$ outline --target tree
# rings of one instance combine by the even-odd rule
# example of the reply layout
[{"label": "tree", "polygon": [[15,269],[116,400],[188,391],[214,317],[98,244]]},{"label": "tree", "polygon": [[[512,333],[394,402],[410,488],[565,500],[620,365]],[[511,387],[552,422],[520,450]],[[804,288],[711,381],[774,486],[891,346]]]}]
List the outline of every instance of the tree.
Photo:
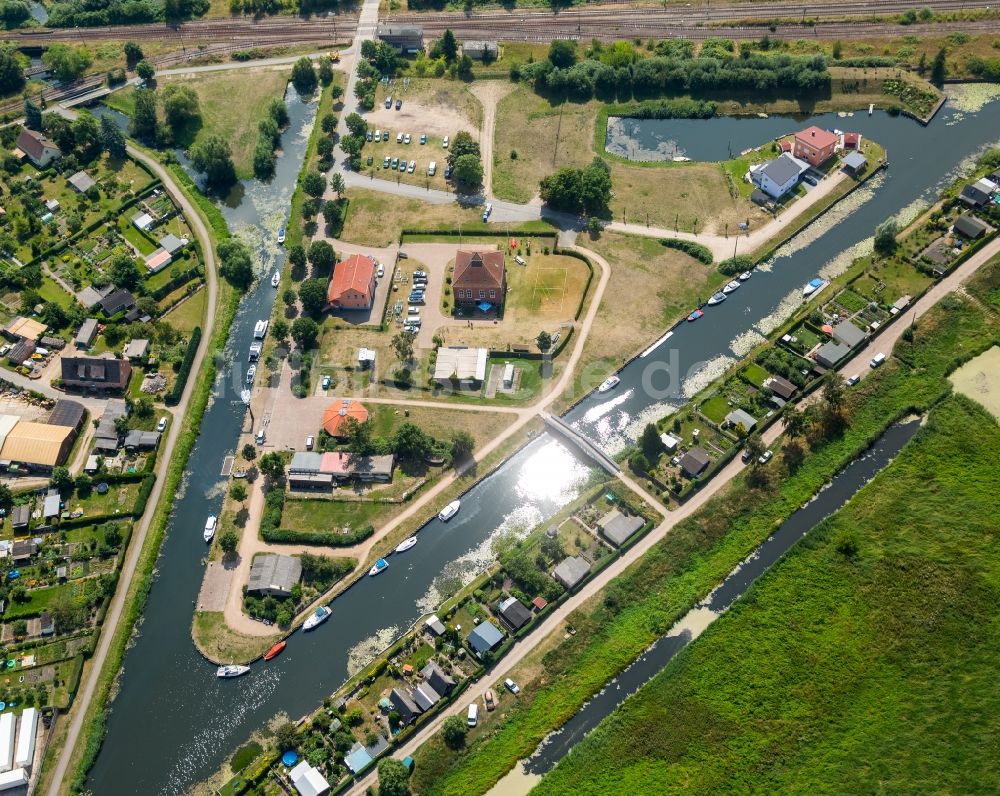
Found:
[{"label": "tree", "polygon": [[245,289],[253,282],[254,274],[250,249],[243,242],[236,238],[230,238],[220,242],[217,246],[217,252],[220,262],[219,271],[220,275],[236,288]]},{"label": "tree", "polygon": [[357,112],[352,112],[346,117],[345,122],[350,134],[359,137],[364,138],[367,132],[368,126],[364,119]]},{"label": "tree", "polygon": [[751,465],[757,466],[759,457],[765,452],[765,447],[762,440],[759,435],[752,435],[746,438],[744,446],[744,451]]},{"label": "tree", "polygon": [[13,503],[13,494],[8,485],[4,484],[0,484],[0,508],[8,509],[9,510]]},{"label": "tree", "polygon": [[[316,149],[318,156],[323,160],[325,160],[332,157],[334,146],[333,140],[329,137],[323,136],[318,139]],[[339,172],[333,176],[340,177]],[[269,122],[271,120],[264,120]]]},{"label": "tree", "polygon": [[832,50],[832,56],[834,60],[840,60],[842,56],[842,45],[840,40],[836,40],[833,45]]},{"label": "tree", "polygon": [[134,101],[132,117],[130,123],[130,132],[136,138],[142,140],[152,140],[155,136],[157,124],[155,92],[148,88],[138,88],[134,93]]},{"label": "tree", "polygon": [[0,46],[0,94],[13,94],[19,92],[25,85],[24,71],[17,50],[11,45]]},{"label": "tree", "polygon": [[552,338],[550,333],[544,330],[536,336],[536,344],[542,353],[549,351],[552,345]]},{"label": "tree", "polygon": [[446,29],[441,38],[435,45],[435,49],[439,47],[439,54],[444,57],[445,61],[450,64],[455,61],[458,53],[458,46],[455,35],[450,29]]},{"label": "tree", "polygon": [[442,729],[442,736],[445,743],[448,747],[454,750],[459,750],[465,745],[465,741],[467,729],[467,722],[459,715],[452,715],[443,722]]},{"label": "tree", "polygon": [[379,796],[406,796],[409,792],[407,781],[408,773],[406,766],[401,761],[391,757],[385,757],[379,761],[378,767],[379,789]]},{"label": "tree", "polygon": [[311,60],[304,56],[294,63],[291,80],[297,92],[301,95],[309,95],[313,93],[317,86],[317,76]]},{"label": "tree", "polygon": [[108,278],[116,287],[130,290],[136,287],[142,279],[142,275],[133,257],[128,254],[123,253],[115,256],[112,260],[107,272]]},{"label": "tree", "polygon": [[283,344],[289,333],[289,327],[287,322],[282,318],[277,318],[270,324],[270,333],[273,339]]},{"label": "tree", "polygon": [[64,44],[51,44],[42,55],[43,62],[53,75],[61,82],[71,82],[77,79],[93,62],[89,51],[86,47],[74,47]]},{"label": "tree", "polygon": [[270,452],[262,456],[259,463],[260,471],[272,481],[277,481],[284,477],[285,466],[280,454],[276,452]]},{"label": "tree", "polygon": [[175,83],[171,83],[162,90],[161,101],[168,124],[176,130],[181,128],[200,117],[200,110],[198,96],[190,86]]},{"label": "tree", "polygon": [[127,67],[133,69],[137,63],[145,57],[140,45],[133,41],[126,41],[123,47]]},{"label": "tree", "polygon": [[327,296],[327,283],[325,279],[314,279],[304,280],[299,286],[298,297],[305,314],[315,317],[321,314],[326,304]]},{"label": "tree", "polygon": [[137,75],[142,81],[151,81],[155,75],[155,69],[151,63],[145,59],[141,59],[136,65],[135,70]]},{"label": "tree", "polygon": [[318,171],[314,170],[310,170],[303,176],[302,183],[303,191],[308,195],[314,198],[318,198],[322,196],[326,187],[326,178]]},{"label": "tree", "polygon": [[242,446],[241,453],[242,457],[248,461],[253,461],[256,457],[256,450],[255,446],[251,443],[247,443]]},{"label": "tree", "polygon": [[307,261],[306,253],[302,245],[296,242],[288,251],[288,259],[293,267],[301,268],[305,266]]},{"label": "tree", "polygon": [[805,417],[802,412],[796,410],[793,406],[789,405],[783,414],[784,428],[786,435],[791,438],[802,436],[805,430]]},{"label": "tree", "polygon": [[468,154],[457,157],[452,171],[452,175],[457,182],[470,187],[478,186],[482,183],[483,175],[483,167],[479,156],[471,154]]},{"label": "tree", "polygon": [[275,742],[280,752],[295,748],[297,744],[297,732],[294,724],[287,721],[278,726],[275,732]]},{"label": "tree", "polygon": [[411,358],[413,353],[413,342],[415,338],[414,334],[410,332],[401,332],[394,335],[391,341],[391,345],[400,363],[405,365]]},{"label": "tree", "polygon": [[283,128],[288,125],[290,120],[286,104],[282,98],[278,97],[273,97],[268,106],[268,116],[277,124],[279,128]]},{"label": "tree", "polygon": [[359,422],[355,417],[348,417],[342,425],[341,434],[350,453],[356,456],[363,456],[371,454],[374,450],[374,445],[372,439],[371,425],[366,422]]},{"label": "tree", "polygon": [[472,455],[475,445],[475,440],[470,432],[462,430],[458,430],[452,435],[451,444],[451,452],[453,460],[460,461],[467,459]]},{"label": "tree", "polygon": [[110,157],[117,159],[123,159],[126,154],[126,144],[124,136],[116,123],[109,116],[102,116],[100,123],[100,137],[102,148],[107,152]]},{"label": "tree", "polygon": [[235,530],[229,528],[219,536],[219,545],[225,555],[228,556],[236,552],[239,542],[239,537]]},{"label": "tree", "polygon": [[933,59],[931,67],[930,82],[938,87],[942,86],[947,72],[946,61],[946,51],[944,47],[941,47]]},{"label": "tree", "polygon": [[413,461],[419,461],[432,454],[434,442],[432,438],[418,426],[412,423],[407,422],[400,425],[394,436],[393,445],[396,455],[401,459]]},{"label": "tree", "polygon": [[340,198],[345,189],[345,184],[343,176],[338,172],[331,175],[329,182],[330,189]]},{"label": "tree", "polygon": [[343,207],[336,201],[331,200],[324,203],[323,208],[323,217],[326,223],[331,230],[336,230],[342,221],[343,215]]},{"label": "tree", "polygon": [[80,152],[82,156],[86,161],[100,153],[101,144],[100,123],[89,113],[83,110],[71,124],[71,129],[74,145]]},{"label": "tree", "polygon": [[804,450],[801,444],[793,439],[789,439],[782,448],[782,455],[783,461],[787,469],[791,472],[795,471],[801,464],[804,459]]},{"label": "tree", "polygon": [[219,135],[212,135],[201,141],[196,143],[190,148],[189,153],[192,165],[196,171],[205,175],[207,186],[211,189],[220,192],[227,190],[236,180],[236,174],[228,142]]},{"label": "tree", "polygon": [[558,39],[551,42],[548,57],[548,59],[554,67],[564,69],[573,65],[576,61],[576,42],[571,40],[560,40]]},{"label": "tree", "polygon": [[333,79],[333,70],[329,58],[322,58],[319,60],[318,73],[318,78],[320,83],[324,86],[329,85]]},{"label": "tree", "polygon": [[448,157],[448,163],[453,169],[458,158],[464,155],[475,155],[477,159],[481,159],[481,150],[479,145],[467,131],[463,130],[456,134],[450,145]]},{"label": "tree", "polygon": [[239,502],[243,502],[247,499],[248,493],[246,486],[240,481],[234,481],[231,485],[229,490],[231,498]]},{"label": "tree", "polygon": [[300,317],[295,320],[291,327],[291,336],[300,349],[307,350],[314,347],[318,339],[319,328],[315,321],[310,318]]},{"label": "tree", "polygon": [[24,103],[25,127],[37,131],[42,131],[42,110],[29,98],[25,98]]},{"label": "tree", "polygon": [[876,228],[874,240],[874,248],[877,253],[883,256],[891,256],[896,250],[898,244],[896,238],[898,231],[898,225],[894,219],[888,219]]},{"label": "tree", "polygon": [[844,392],[843,381],[837,372],[831,369],[824,377],[823,384],[822,398],[829,414],[839,414],[843,408],[844,400]]},{"label": "tree", "polygon": [[584,168],[565,167],[541,180],[540,191],[542,200],[554,209],[570,212],[592,215],[605,215],[611,198],[612,188],[610,170],[606,163],[599,158],[595,158],[590,165]]},{"label": "tree", "polygon": [[64,466],[58,466],[52,469],[50,477],[50,485],[64,495],[70,493],[74,485],[74,480],[68,468]]},{"label": "tree", "polygon": [[660,437],[655,425],[651,423],[647,423],[642,432],[639,442],[640,447],[643,453],[650,462],[657,462],[660,456],[665,450],[665,446]]},{"label": "tree", "polygon": [[331,244],[323,240],[315,240],[310,245],[308,253],[308,258],[313,270],[313,274],[319,276],[328,276],[333,267],[336,257],[335,252]]}]

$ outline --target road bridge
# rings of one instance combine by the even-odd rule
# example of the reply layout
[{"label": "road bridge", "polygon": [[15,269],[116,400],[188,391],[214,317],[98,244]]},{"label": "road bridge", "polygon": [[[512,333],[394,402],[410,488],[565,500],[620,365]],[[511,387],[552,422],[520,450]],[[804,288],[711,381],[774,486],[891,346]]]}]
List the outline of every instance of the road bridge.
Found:
[{"label": "road bridge", "polygon": [[560,418],[542,411],[541,415],[547,428],[555,432],[576,446],[583,453],[611,475],[616,476],[621,472],[618,464],[599,447],[585,437]]}]

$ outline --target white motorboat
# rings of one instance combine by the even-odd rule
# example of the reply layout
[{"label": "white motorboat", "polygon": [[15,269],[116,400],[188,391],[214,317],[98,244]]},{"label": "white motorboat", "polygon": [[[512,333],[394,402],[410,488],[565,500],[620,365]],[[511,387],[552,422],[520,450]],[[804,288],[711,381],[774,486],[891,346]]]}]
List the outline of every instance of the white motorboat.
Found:
[{"label": "white motorboat", "polygon": [[206,543],[211,542],[215,533],[217,525],[217,517],[214,515],[209,515],[204,528],[203,537]]},{"label": "white motorboat", "polygon": [[256,364],[251,364],[247,372],[246,377],[246,385],[252,385],[256,374],[257,369]]},{"label": "white motorboat", "polygon": [[277,240],[278,244],[284,244],[286,237],[286,229],[283,225],[278,232]]},{"label": "white motorboat", "polygon": [[399,553],[405,552],[410,549],[416,544],[418,540],[416,536],[413,536],[406,539],[402,542],[396,547],[394,552]]},{"label": "white motorboat", "polygon": [[461,504],[459,500],[456,499],[443,508],[437,517],[442,521],[448,521],[458,512]]},{"label": "white motorboat", "polygon": [[803,289],[803,296],[808,296],[815,292],[826,284],[825,280],[818,278],[813,278]]},{"label": "white motorboat", "polygon": [[254,339],[262,339],[265,337],[268,325],[268,320],[258,320],[255,325],[253,333]]},{"label": "white motorboat", "polygon": [[249,406],[251,401],[252,394],[250,390],[244,388],[241,392],[241,400],[243,404]]},{"label": "white motorboat", "polygon": [[248,361],[252,363],[258,361],[262,352],[263,343],[260,341],[254,341],[250,346],[248,356]]},{"label": "white motorboat", "polygon": [[720,304],[727,299],[727,295],[723,292],[717,292],[710,297],[707,302],[708,306],[712,306]]},{"label": "white motorboat", "polygon": [[217,672],[217,678],[231,678],[238,677],[250,671],[250,667],[245,665],[238,665],[232,664],[218,667]]},{"label": "white motorboat", "polygon": [[375,576],[379,574],[388,568],[389,564],[385,559],[379,558],[374,565],[370,568],[369,573],[370,576]]},{"label": "white motorboat", "polygon": [[604,381],[598,388],[598,393],[604,393],[609,391],[615,387],[620,383],[620,377],[613,375]]},{"label": "white motorboat", "polygon": [[272,277],[271,282],[272,287],[277,288],[280,283],[280,271],[275,271]]},{"label": "white motorboat", "polygon": [[728,294],[733,292],[739,288],[742,283],[738,279],[734,279],[723,287],[723,293]]},{"label": "white motorboat", "polygon": [[741,282],[746,281],[750,279],[752,275],[751,271],[746,271],[741,273],[738,278]]},{"label": "white motorboat", "polygon": [[318,606],[315,610],[305,621],[303,625],[303,630],[308,631],[317,627],[328,619],[332,613],[332,609],[327,606]]}]

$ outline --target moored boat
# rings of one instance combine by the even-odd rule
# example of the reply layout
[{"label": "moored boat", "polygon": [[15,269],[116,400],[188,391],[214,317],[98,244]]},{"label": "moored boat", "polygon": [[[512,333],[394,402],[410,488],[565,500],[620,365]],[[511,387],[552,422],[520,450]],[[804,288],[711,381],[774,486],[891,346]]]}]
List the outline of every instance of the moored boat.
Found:
[{"label": "moored boat", "polygon": [[250,666],[230,664],[218,667],[217,672],[217,678],[231,678],[238,677],[250,671]]},{"label": "moored boat", "polygon": [[598,388],[598,392],[601,393],[608,392],[620,383],[620,377],[613,375],[606,379]]},{"label": "moored boat", "polygon": [[379,574],[388,568],[389,564],[385,559],[379,558],[369,571],[369,576],[375,576]]},{"label": "moored boat", "polygon": [[327,606],[318,606],[315,610],[305,621],[303,625],[303,630],[308,631],[313,629],[327,620],[332,613],[332,609]]},{"label": "moored boat", "polygon": [[418,540],[416,536],[413,536],[406,539],[402,542],[396,547],[394,552],[399,553],[405,552],[410,549],[416,544]]},{"label": "moored boat", "polygon": [[725,286],[724,285],[722,293],[728,294],[733,292],[738,289],[741,285],[741,283],[738,279],[734,279]]},{"label": "moored boat", "polygon": [[269,661],[276,657],[285,649],[287,642],[283,640],[275,644],[264,653],[262,660]]},{"label": "moored boat", "polygon": [[286,237],[286,229],[283,225],[279,230],[277,240],[278,244],[284,244]]},{"label": "moored boat", "polygon": [[272,277],[271,282],[272,287],[278,288],[280,282],[280,271],[275,271]]},{"label": "moored boat", "polygon": [[702,310],[698,309],[689,314],[687,318],[687,322],[693,322],[701,318],[704,314]]},{"label": "moored boat", "polygon": [[803,295],[808,296],[815,292],[826,284],[825,280],[818,278],[813,278],[803,289]]},{"label": "moored boat", "polygon": [[727,295],[722,292],[717,292],[710,297],[707,302],[708,306],[712,306],[720,304],[727,299]]},{"label": "moored boat", "polygon": [[740,274],[738,278],[741,282],[746,281],[750,279],[752,275],[751,271],[745,271]]},{"label": "moored boat", "polygon": [[262,339],[265,337],[268,325],[268,321],[263,319],[256,322],[253,332],[254,339]]},{"label": "moored boat", "polygon": [[206,542],[211,542],[215,532],[217,524],[217,517],[214,515],[209,515],[204,528],[203,537]]},{"label": "moored boat", "polygon": [[253,383],[256,373],[256,364],[251,364],[247,372],[246,377],[246,381],[247,385],[251,385]]},{"label": "moored boat", "polygon": [[442,509],[438,516],[441,521],[448,521],[458,512],[461,504],[459,500],[455,499]]}]

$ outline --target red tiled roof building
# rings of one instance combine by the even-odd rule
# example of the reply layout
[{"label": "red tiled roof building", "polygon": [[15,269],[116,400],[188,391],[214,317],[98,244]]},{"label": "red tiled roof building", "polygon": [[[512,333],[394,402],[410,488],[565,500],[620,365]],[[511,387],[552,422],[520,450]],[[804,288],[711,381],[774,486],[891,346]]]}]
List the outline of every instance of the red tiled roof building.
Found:
[{"label": "red tiled roof building", "polygon": [[469,251],[459,250],[456,255],[455,270],[453,280],[456,306],[473,306],[484,302],[500,308],[503,304],[506,284],[506,273],[503,253],[497,250],[483,251]]},{"label": "red tiled roof building", "polygon": [[335,309],[370,309],[374,298],[376,282],[376,264],[373,257],[361,255],[353,255],[335,265],[328,285],[327,300],[328,307]]},{"label": "red tiled roof building", "polygon": [[814,166],[820,166],[832,157],[839,139],[837,135],[814,125],[796,133],[793,153],[794,157],[805,161]]}]

